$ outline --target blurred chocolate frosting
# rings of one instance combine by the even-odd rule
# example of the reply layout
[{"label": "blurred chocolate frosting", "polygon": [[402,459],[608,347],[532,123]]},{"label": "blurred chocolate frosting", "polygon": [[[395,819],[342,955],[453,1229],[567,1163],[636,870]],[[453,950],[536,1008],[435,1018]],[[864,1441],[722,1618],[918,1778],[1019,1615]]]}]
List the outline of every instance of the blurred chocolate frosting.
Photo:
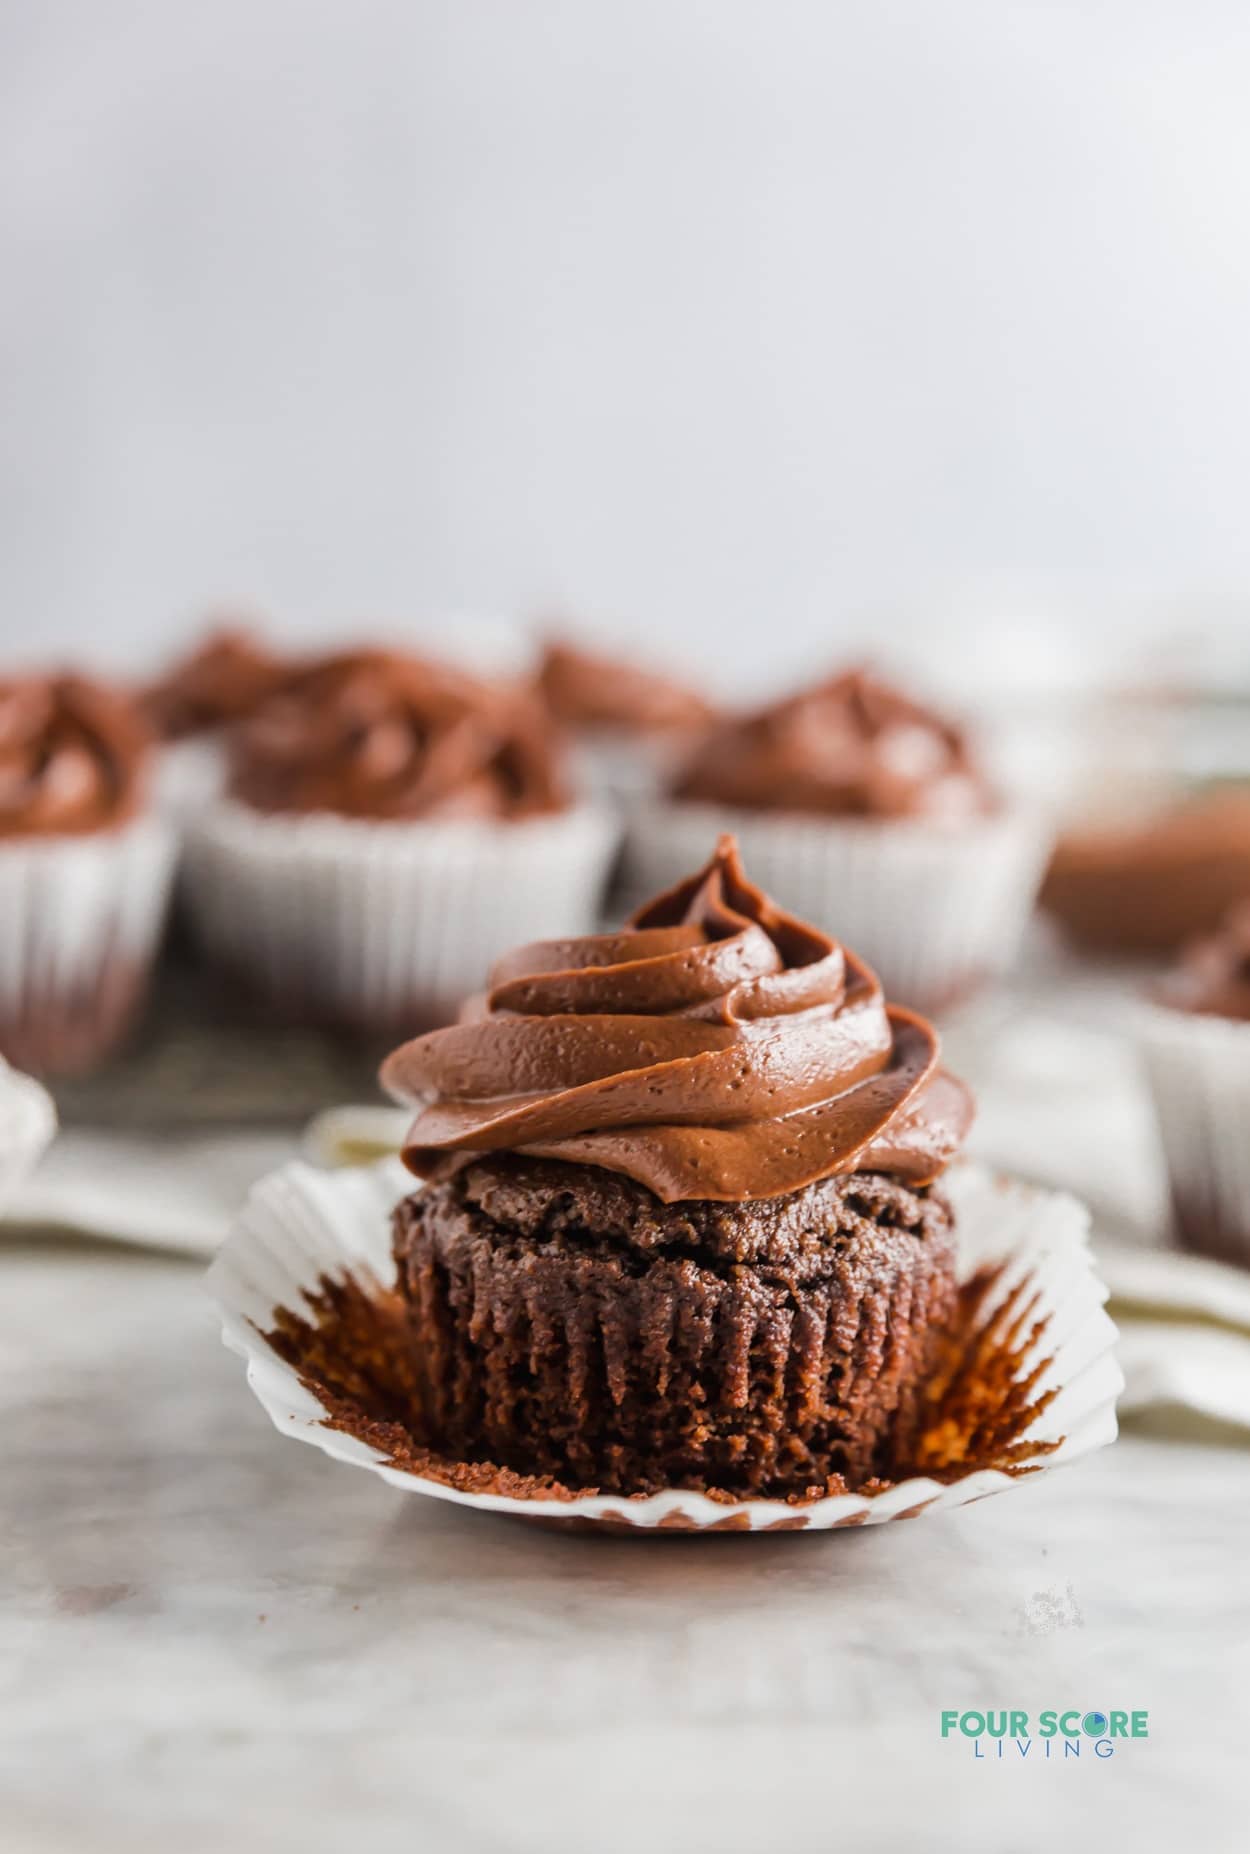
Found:
[{"label": "blurred chocolate frosting", "polygon": [[285,661],[268,650],[251,631],[239,626],[222,626],[211,631],[194,649],[143,691],[142,705],[157,734],[168,741],[218,730],[253,713],[261,703],[281,686],[289,670]]},{"label": "blurred chocolate frosting", "polygon": [[1069,830],[1060,840],[1041,890],[1040,905],[1060,922],[1073,939],[1094,951],[1144,953],[1174,950],[1193,935],[1212,931],[1239,898],[1250,895],[1250,786],[1217,787],[1145,817]]},{"label": "blurred chocolate frosting", "polygon": [[89,833],[114,828],[130,819],[143,803],[152,739],[138,706],[122,690],[74,673],[0,679],[0,837]]},{"label": "blurred chocolate frosting", "polygon": [[590,652],[559,638],[547,642],[538,673],[538,685],[543,699],[559,721],[572,729],[633,734],[665,733],[698,730],[709,724],[714,712],[709,702],[690,687],[636,663]]},{"label": "blurred chocolate frosting", "polygon": [[956,820],[992,810],[992,795],[960,729],[861,669],[851,670],[758,711],[726,720],[707,736],[673,785],[673,797],[741,808],[846,817]]},{"label": "blurred chocolate frosting", "polygon": [[301,813],[320,811],[361,819],[398,820],[469,818],[510,821],[561,810],[568,801],[548,717],[530,693],[511,685],[487,683],[451,667],[379,648],[331,656],[286,675],[279,690],[233,731],[230,795],[262,811]]},{"label": "blurred chocolate frosting", "polygon": [[954,1156],[973,1118],[972,1098],[963,1084],[940,1068],[937,1034],[924,1018],[886,1004],[875,976],[837,941],[781,911],[745,878],[733,839],[726,837],[704,869],[645,907],[621,933],[528,945],[498,962],[477,1015],[409,1042],[388,1057],[381,1079],[394,1096],[419,1106],[404,1157],[418,1175],[441,1176],[477,1153],[503,1150],[579,1162],[626,1174],[667,1202],[694,1199],[740,1201],[782,1195],[835,1173],[878,1170],[921,1186],[939,1175]]}]

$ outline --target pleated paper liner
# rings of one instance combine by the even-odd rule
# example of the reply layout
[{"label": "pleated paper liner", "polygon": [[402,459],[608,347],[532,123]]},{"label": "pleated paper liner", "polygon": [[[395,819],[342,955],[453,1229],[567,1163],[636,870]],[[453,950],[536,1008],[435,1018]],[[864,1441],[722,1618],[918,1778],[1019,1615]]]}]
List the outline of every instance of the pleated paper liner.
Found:
[{"label": "pleated paper liner", "polygon": [[14,1064],[40,1074],[82,1074],[111,1054],[128,1029],[144,993],[164,924],[176,853],[176,836],[163,819],[153,815],[136,818],[118,827],[80,834],[13,838],[0,843],[0,913],[5,925],[0,941],[0,1047]]},{"label": "pleated paper liner", "polygon": [[250,1387],[281,1431],[405,1490],[480,1509],[560,1522],[650,1531],[819,1530],[865,1525],[941,1511],[1008,1489],[1021,1477],[1052,1472],[1115,1439],[1115,1401],[1123,1381],[1113,1352],[1116,1336],[1088,1246],[1088,1215],[1075,1200],[962,1166],[947,1181],[959,1218],[962,1288],[959,1317],[947,1337],[914,1454],[889,1480],[804,1501],[763,1500],[671,1488],[642,1498],[577,1491],[491,1465],[448,1460],[421,1443],[390,1250],[390,1211],[413,1182],[394,1159],[371,1167],[326,1174],[300,1162],[276,1172],[255,1188],[209,1275],[227,1344],[245,1359]]},{"label": "pleated paper liner", "polygon": [[1141,1048],[1167,1167],[1176,1233],[1183,1247],[1223,1262],[1250,1267],[1250,1023],[1143,1002],[1136,1006],[1130,1018]]},{"label": "pleated paper liner", "polygon": [[185,871],[187,910],[193,932],[214,964],[245,979],[260,997],[285,1006],[298,1018],[389,1030],[449,1020],[498,955],[514,944],[557,931],[586,932],[594,925],[619,832],[614,813],[588,806],[513,822],[465,820],[364,821],[327,814],[267,815],[229,800],[209,808],[187,833]]}]

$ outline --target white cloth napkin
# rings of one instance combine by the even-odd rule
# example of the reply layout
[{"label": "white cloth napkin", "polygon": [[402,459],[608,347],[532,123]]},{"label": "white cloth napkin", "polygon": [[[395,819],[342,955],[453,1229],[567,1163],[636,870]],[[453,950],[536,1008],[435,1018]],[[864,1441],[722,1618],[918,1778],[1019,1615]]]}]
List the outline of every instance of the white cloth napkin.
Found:
[{"label": "white cloth napkin", "polygon": [[207,1259],[215,1253],[250,1186],[266,1173],[299,1153],[298,1139],[285,1133],[163,1133],[151,1136],[65,1128],[35,1170],[11,1194],[0,1223],[6,1230],[74,1234],[149,1247]]}]

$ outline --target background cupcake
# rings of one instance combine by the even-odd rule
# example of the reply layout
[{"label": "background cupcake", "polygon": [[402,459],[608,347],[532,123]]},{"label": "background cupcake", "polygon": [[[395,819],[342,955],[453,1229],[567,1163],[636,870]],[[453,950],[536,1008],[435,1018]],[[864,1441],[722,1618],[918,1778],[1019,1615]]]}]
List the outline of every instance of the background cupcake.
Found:
[{"label": "background cupcake", "polygon": [[537,679],[542,700],[570,738],[575,756],[575,774],[579,785],[595,795],[616,799],[654,793],[672,774],[676,766],[711,724],[715,713],[710,703],[693,688],[638,662],[589,651],[565,639],[552,638],[544,648]]},{"label": "background cupcake", "polygon": [[754,873],[780,901],[821,925],[847,934],[898,997],[931,1009],[950,1003],[1011,965],[1032,906],[1046,848],[1042,825],[996,795],[959,728],[861,670],[853,670],[756,712],[728,719],[713,730],[673,782],[667,799],[635,808],[627,839],[626,880],[635,894],[674,880],[712,831],[732,828]]},{"label": "background cupcake", "polygon": [[188,892],[194,924],[209,954],[289,1015],[362,1029],[394,1029],[448,1020],[493,957],[516,936],[592,923],[616,837],[610,818],[570,802],[545,714],[524,692],[394,652],[364,649],[326,659],[296,672],[233,736],[229,795],[200,820],[188,839]]},{"label": "background cupcake", "polygon": [[168,828],[147,809],[153,741],[138,709],[124,693],[80,675],[18,677],[0,682],[0,1053],[20,1068],[47,1075],[79,1073],[99,1063],[121,1041],[141,1000],[165,915],[175,845]]},{"label": "background cupcake", "polygon": [[951,1209],[933,1188],[971,1121],[971,1096],[939,1068],[936,1036],[924,1019],[887,1007],[874,977],[833,939],[784,913],[746,880],[729,839],[706,868],[645,908],[621,933],[526,946],[496,964],[488,997],[475,1019],[406,1044],[383,1067],[387,1086],[420,1106],[405,1157],[431,1184],[398,1207],[394,1239],[426,1409],[439,1447],[452,1454],[626,1494],[672,1485],[786,1497],[861,1483],[881,1466],[907,1426],[955,1287]]},{"label": "background cupcake", "polygon": [[1217,933],[1193,942],[1142,1018],[1142,1046],[1167,1166],[1176,1232],[1184,1247],[1250,1267],[1250,982],[1250,902],[1241,903]]},{"label": "background cupcake", "polygon": [[1080,947],[1103,953],[1171,952],[1192,936],[1214,930],[1230,907],[1250,890],[1250,786],[1230,783],[1166,804],[1144,816],[1068,830],[1061,836],[1042,885],[1040,902]]}]

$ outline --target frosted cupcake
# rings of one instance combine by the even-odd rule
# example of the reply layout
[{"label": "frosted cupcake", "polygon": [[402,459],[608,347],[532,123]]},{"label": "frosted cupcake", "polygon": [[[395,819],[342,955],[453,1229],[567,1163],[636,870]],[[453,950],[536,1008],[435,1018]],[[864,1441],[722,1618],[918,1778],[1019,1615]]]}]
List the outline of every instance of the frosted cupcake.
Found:
[{"label": "frosted cupcake", "polygon": [[1183,1245],[1200,1253],[1250,1266],[1250,996],[1250,904],[1247,900],[1234,909],[1218,932],[1194,941],[1142,1017],[1142,1045],[1168,1171],[1176,1232]]},{"label": "frosted cupcake", "polygon": [[142,998],[164,921],[174,852],[170,831],[148,808],[153,741],[138,709],[128,697],[105,684],[77,675],[32,676],[0,680],[0,1053],[19,1068],[43,1075],[79,1074],[100,1064],[124,1038]]},{"label": "frosted cupcake", "polygon": [[492,958],[517,935],[581,929],[593,922],[615,843],[615,827],[603,813],[571,805],[543,711],[526,694],[395,652],[362,650],[326,659],[296,672],[232,734],[229,792],[191,831],[188,843],[188,892],[192,922],[209,954],[287,1016],[363,1030],[395,1031],[450,1019]]},{"label": "frosted cupcake", "polygon": [[395,1212],[395,1249],[432,1444],[458,1459],[493,1462],[572,1485],[633,1494],[673,1485],[783,1498],[860,1485],[885,1465],[910,1424],[956,1289],[954,1217],[937,1184],[973,1116],[969,1091],[941,1068],[932,1025],[886,1003],[874,975],[836,940],[779,909],[745,878],[732,840],[722,840],[710,864],[641,910],[620,933],[527,945],[496,963],[487,996],[473,1019],[402,1046],[383,1067],[384,1084],[419,1108],[404,1158],[428,1184]]},{"label": "frosted cupcake", "polygon": [[714,709],[696,690],[633,660],[605,656],[560,639],[551,639],[545,647],[537,678],[540,696],[573,745],[578,783],[592,794],[617,799],[653,794],[671,777],[676,766],[713,722]]},{"label": "frosted cupcake", "polygon": [[1231,906],[1250,891],[1250,786],[1236,783],[1199,792],[1147,815],[1067,830],[1061,835],[1041,889],[1040,904],[1081,947],[1101,954],[1171,953],[1193,936],[1213,931]]},{"label": "frosted cupcake", "polygon": [[823,927],[843,931],[879,971],[891,994],[930,1010],[951,1004],[1012,964],[1035,896],[1047,844],[1040,823],[999,799],[958,727],[864,672],[856,669],[757,712],[729,719],[713,730],[673,782],[667,799],[635,808],[627,835],[626,880],[633,894],[675,879],[711,831],[734,830],[751,867],[777,899]]}]

